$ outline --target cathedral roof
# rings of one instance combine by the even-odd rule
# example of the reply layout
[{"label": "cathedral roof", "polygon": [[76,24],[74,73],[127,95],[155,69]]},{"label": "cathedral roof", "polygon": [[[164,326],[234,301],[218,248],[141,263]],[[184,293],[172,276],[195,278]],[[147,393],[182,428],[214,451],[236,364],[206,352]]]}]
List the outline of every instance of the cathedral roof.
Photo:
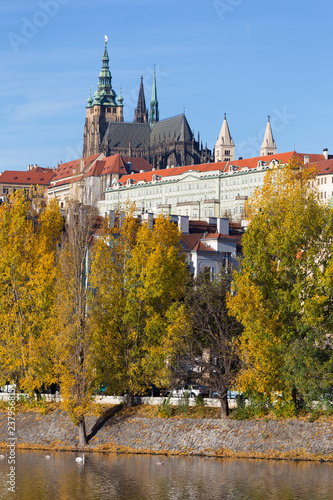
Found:
[{"label": "cathedral roof", "polygon": [[150,141],[151,145],[155,143],[159,144],[168,140],[175,141],[191,141],[193,136],[193,135],[186,118],[184,114],[176,116],[156,122],[151,132]]},{"label": "cathedral roof", "polygon": [[109,122],[108,127],[104,136],[102,143],[103,146],[108,146],[108,148],[128,148],[129,144],[133,148],[142,148],[149,145],[150,128],[148,123],[137,123],[115,122]]}]

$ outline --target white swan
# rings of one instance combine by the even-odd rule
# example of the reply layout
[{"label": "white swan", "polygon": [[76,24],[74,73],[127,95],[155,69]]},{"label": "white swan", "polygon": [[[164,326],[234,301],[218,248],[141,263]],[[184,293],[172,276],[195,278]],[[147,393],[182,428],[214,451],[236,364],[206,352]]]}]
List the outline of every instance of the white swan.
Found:
[{"label": "white swan", "polygon": [[52,455],[46,455],[45,454],[44,459],[49,459],[53,458],[53,452]]},{"label": "white swan", "polygon": [[0,459],[5,459],[7,455],[6,453],[6,455],[0,454]]},{"label": "white swan", "polygon": [[77,457],[75,458],[76,462],[79,462],[84,463],[85,459],[85,455],[84,453],[82,457]]}]

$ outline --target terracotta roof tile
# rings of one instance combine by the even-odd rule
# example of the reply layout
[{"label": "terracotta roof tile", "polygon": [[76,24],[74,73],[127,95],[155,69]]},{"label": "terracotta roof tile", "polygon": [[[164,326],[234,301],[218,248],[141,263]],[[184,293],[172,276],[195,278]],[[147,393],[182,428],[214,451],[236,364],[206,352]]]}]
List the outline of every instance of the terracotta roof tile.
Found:
[{"label": "terracotta roof tile", "polygon": [[139,170],[151,171],[154,167],[143,158],[139,157],[126,157],[122,156],[123,159],[125,163],[131,163],[132,165],[132,170],[135,172],[139,173],[141,171]]},{"label": "terracotta roof tile", "polygon": [[237,236],[232,236],[220,233],[210,233],[203,237],[202,240],[203,241],[207,239],[234,239],[232,240],[237,239]]},{"label": "terracotta roof tile", "polygon": [[120,154],[116,154],[108,157],[102,160],[104,163],[104,167],[102,171],[102,175],[104,175],[112,173],[123,175],[127,174],[128,172],[126,168],[125,163],[123,159]]},{"label": "terracotta roof tile", "polygon": [[315,162],[317,173],[317,175],[322,175],[326,174],[333,173],[333,159],[329,159],[327,160],[326,160]]},{"label": "terracotta roof tile", "polygon": [[215,250],[211,247],[205,244],[201,241],[199,241],[194,247],[192,250],[193,251],[202,251],[200,252],[206,251],[211,252],[215,252]]},{"label": "terracotta roof tile", "polygon": [[[56,170],[52,179],[52,182],[55,182],[70,176],[74,176],[77,171],[79,173],[81,169],[81,158],[62,164],[60,164]],[[95,154],[95,155],[88,157],[82,159],[84,163],[83,169],[85,172],[100,155],[101,154]]]},{"label": "terracotta roof tile", "polygon": [[203,233],[194,233],[192,234],[182,234],[181,240],[183,244],[187,247],[188,250],[192,250],[194,247],[202,237],[203,235]]},{"label": "terracotta roof tile", "polygon": [[[197,165],[184,166],[152,171],[136,174],[125,175],[119,180],[120,184],[125,184],[128,178],[132,179],[135,182],[142,181],[151,182],[154,174],[162,178],[179,175],[190,171],[203,172],[218,171],[227,172],[230,166],[237,167],[236,171],[240,170],[243,168],[247,167],[251,169],[257,168],[259,161],[269,163],[274,159],[282,163],[286,163],[293,158],[298,159],[303,162],[305,154],[298,153],[294,151],[283,153],[272,155],[255,157],[246,159]],[[311,162],[323,160],[325,155],[321,154],[308,154],[309,160]]]},{"label": "terracotta roof tile", "polygon": [[11,171],[7,170],[0,174],[0,183],[12,184],[33,185],[49,185],[50,181],[54,175],[54,171],[51,169],[44,169],[39,167],[26,171]]}]

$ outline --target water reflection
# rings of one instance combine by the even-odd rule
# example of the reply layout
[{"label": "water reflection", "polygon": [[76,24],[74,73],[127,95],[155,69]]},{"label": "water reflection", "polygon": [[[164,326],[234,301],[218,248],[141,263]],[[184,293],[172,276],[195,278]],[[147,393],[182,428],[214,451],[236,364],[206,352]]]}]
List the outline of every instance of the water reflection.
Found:
[{"label": "water reflection", "polygon": [[130,455],[87,454],[85,463],[75,462],[76,453],[56,452],[51,459],[44,459],[45,452],[34,452],[18,451],[16,466],[16,494],[7,491],[6,474],[10,471],[7,462],[3,460],[0,464],[0,499],[15,498],[25,500],[93,500],[97,499],[134,500],[286,500],[328,500],[333,498],[333,489],[332,480],[333,464],[327,463],[292,462],[231,459],[169,457]]}]

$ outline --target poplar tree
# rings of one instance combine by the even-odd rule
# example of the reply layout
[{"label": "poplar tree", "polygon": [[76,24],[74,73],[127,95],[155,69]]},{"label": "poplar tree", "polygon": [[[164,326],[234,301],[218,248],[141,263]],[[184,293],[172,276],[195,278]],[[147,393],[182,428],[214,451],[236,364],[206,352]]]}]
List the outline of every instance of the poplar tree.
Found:
[{"label": "poplar tree", "polygon": [[65,231],[62,236],[60,248],[57,255],[56,278],[56,295],[57,299],[54,314],[55,368],[61,388],[62,404],[72,421],[78,426],[79,436],[79,445],[83,448],[87,443],[85,416],[91,408],[91,397],[94,385],[94,359],[92,352],[93,331],[92,330],[89,282],[89,248],[94,224],[96,220],[96,212],[90,207],[84,207],[75,203],[69,209]]}]

